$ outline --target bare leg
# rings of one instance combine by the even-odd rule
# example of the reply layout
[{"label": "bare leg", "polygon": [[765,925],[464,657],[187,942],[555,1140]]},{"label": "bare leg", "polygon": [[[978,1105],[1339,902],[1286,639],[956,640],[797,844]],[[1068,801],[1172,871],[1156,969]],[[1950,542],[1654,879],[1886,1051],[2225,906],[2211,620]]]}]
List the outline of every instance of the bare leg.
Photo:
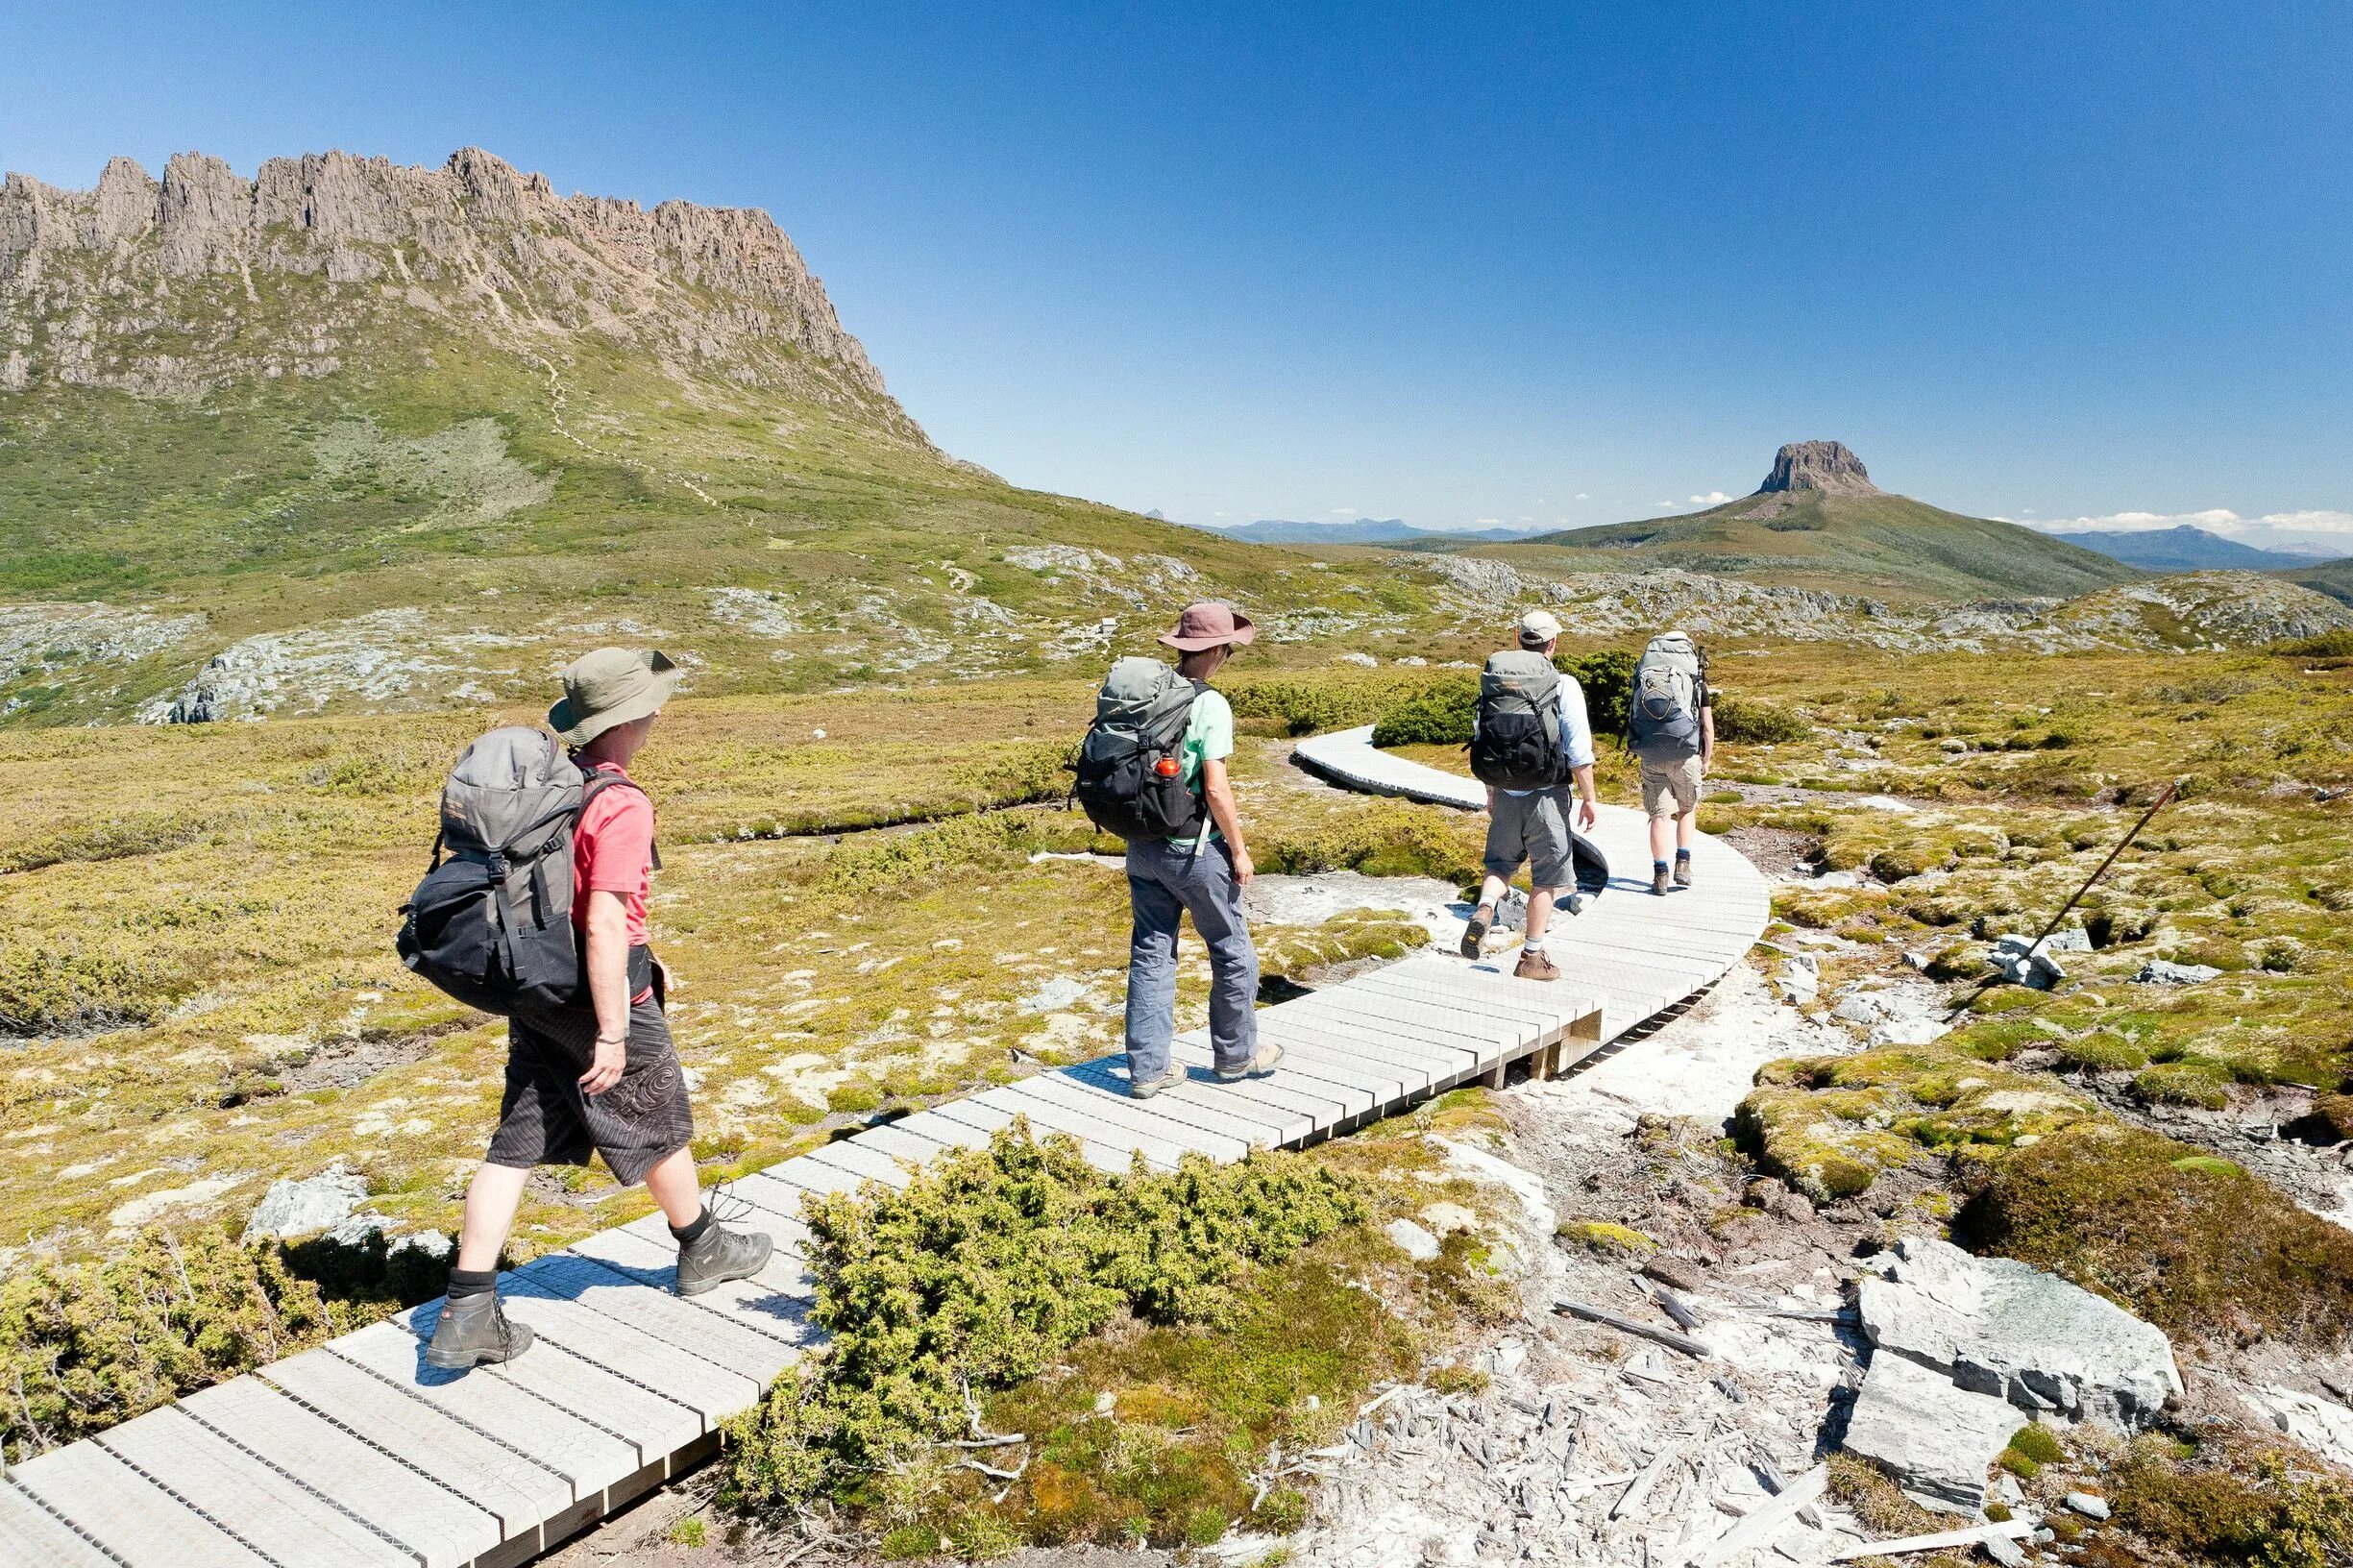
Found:
[{"label": "bare leg", "polygon": [[1669,858],[1669,836],[1670,819],[1664,816],[1653,816],[1648,823],[1652,857],[1654,862],[1663,862]]},{"label": "bare leg", "polygon": [[1480,905],[1492,908],[1498,906],[1508,891],[1508,886],[1503,878],[1490,873],[1484,877],[1478,901]]},{"label": "bare leg", "polygon": [[485,1163],[479,1166],[469,1186],[455,1264],[456,1269],[475,1273],[494,1269],[509,1231],[530,1171]]},{"label": "bare leg", "polygon": [[693,1224],[702,1212],[699,1176],[691,1151],[682,1147],[659,1162],[645,1174],[645,1186],[660,1207],[668,1222],[674,1229],[682,1230]]},{"label": "bare leg", "polygon": [[1525,945],[1533,948],[1541,945],[1556,895],[1556,889],[1533,889],[1528,901]]},{"label": "bare leg", "polygon": [[[1679,814],[1675,821],[1677,848],[1688,851],[1692,845],[1695,832],[1696,815],[1696,811]],[[1657,849],[1654,845],[1654,858],[1664,858],[1663,850]]]}]

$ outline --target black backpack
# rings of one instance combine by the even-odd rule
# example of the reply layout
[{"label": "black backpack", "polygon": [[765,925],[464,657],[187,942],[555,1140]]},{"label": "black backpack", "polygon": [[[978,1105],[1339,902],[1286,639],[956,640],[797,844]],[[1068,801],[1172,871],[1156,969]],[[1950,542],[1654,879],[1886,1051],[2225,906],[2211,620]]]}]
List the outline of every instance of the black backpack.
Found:
[{"label": "black backpack", "polygon": [[1570,775],[1557,726],[1559,674],[1544,653],[1512,649],[1491,655],[1482,672],[1474,733],[1468,748],[1470,769],[1477,778],[1496,788],[1535,791],[1558,786]]},{"label": "black backpack", "polygon": [[581,998],[581,957],[570,915],[575,897],[574,835],[582,810],[603,788],[634,785],[618,774],[601,772],[584,776],[551,733],[510,725],[492,731],[466,747],[446,781],[441,800],[441,828],[427,873],[405,905],[396,945],[404,966],[460,1002],[495,1014],[530,1013],[573,1004]]},{"label": "black backpack", "polygon": [[1184,782],[1180,751],[1193,703],[1208,684],[1189,679],[1156,659],[1126,657],[1115,663],[1098,697],[1096,717],[1082,745],[1075,769],[1074,796],[1097,827],[1125,841],[1198,838],[1208,818],[1204,798]]}]

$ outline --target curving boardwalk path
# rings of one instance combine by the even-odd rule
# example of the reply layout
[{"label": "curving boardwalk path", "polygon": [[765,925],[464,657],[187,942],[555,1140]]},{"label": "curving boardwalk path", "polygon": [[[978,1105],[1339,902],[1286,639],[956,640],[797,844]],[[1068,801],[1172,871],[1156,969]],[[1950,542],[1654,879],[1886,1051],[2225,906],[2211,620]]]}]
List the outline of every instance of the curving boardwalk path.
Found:
[{"label": "curving boardwalk path", "polygon": [[[1257,1148],[1311,1143],[1468,1081],[1499,1084],[1513,1062],[1549,1074],[1666,1014],[1723,975],[1761,932],[1769,908],[1764,879],[1728,845],[1701,841],[1695,890],[1661,899],[1623,877],[1570,924],[1559,983],[1518,982],[1500,965],[1429,952],[1262,1011],[1261,1033],[1287,1053],[1270,1079],[1216,1085],[1200,1031],[1177,1041],[1191,1080],[1141,1104],[1126,1099],[1121,1057],[1045,1072],[870,1129],[732,1184],[779,1248],[762,1275],[687,1301],[667,1291],[675,1253],[659,1213],[590,1237],[505,1276],[510,1315],[535,1329],[539,1344],[513,1364],[453,1375],[427,1369],[420,1356],[437,1303],[275,1363],[13,1468],[0,1483],[0,1564],[69,1568],[433,1568],[521,1563],[716,1451],[720,1422],[750,1407],[807,1342],[804,1196],[909,1180],[906,1164],[985,1142],[1017,1117],[1073,1136],[1095,1164],[1123,1172],[1136,1155],[1164,1170],[1190,1151],[1227,1162]],[[1362,728],[1300,743],[1301,764],[1349,787],[1482,810],[1476,783],[1376,752]],[[1640,815],[1606,806],[1590,846],[1609,865],[1648,871]]]}]

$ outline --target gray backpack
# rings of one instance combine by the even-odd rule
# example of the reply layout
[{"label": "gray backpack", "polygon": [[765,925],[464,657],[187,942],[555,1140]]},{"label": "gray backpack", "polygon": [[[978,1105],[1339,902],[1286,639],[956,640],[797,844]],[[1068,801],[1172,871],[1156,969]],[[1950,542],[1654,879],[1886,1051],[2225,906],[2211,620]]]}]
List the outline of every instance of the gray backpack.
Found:
[{"label": "gray backpack", "polygon": [[1207,815],[1204,800],[1183,778],[1181,748],[1193,704],[1206,686],[1149,657],[1132,656],[1115,661],[1098,696],[1095,720],[1079,749],[1073,794],[1091,821],[1106,832],[1127,841],[1198,837]]},{"label": "gray backpack", "polygon": [[586,803],[606,787],[635,787],[608,772],[585,777],[551,733],[531,727],[508,726],[492,731],[466,747],[444,785],[440,828],[428,872],[403,909],[404,922],[395,944],[404,965],[454,998],[494,1014],[539,1011],[573,1003],[579,994],[580,964],[571,915],[575,894],[574,830]]},{"label": "gray backpack", "polygon": [[1700,711],[1705,700],[1704,660],[1686,633],[1672,631],[1653,637],[1639,659],[1632,676],[1629,704],[1628,745],[1634,754],[1646,761],[1672,763],[1697,756],[1702,748]]},{"label": "gray backpack", "polygon": [[1545,653],[1527,650],[1505,650],[1491,655],[1483,669],[1473,736],[1468,748],[1472,774],[1491,786],[1513,790],[1551,789],[1569,776],[1558,725],[1560,675]]}]

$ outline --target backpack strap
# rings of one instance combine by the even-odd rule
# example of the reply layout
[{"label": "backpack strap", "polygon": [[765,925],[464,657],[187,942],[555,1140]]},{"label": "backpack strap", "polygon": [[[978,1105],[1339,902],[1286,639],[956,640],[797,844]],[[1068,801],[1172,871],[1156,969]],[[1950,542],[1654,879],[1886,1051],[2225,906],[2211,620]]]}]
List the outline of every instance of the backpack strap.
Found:
[{"label": "backpack strap", "polygon": [[[606,789],[617,786],[634,789],[647,798],[650,808],[651,804],[650,793],[640,784],[623,774],[599,767],[591,769],[583,787],[581,800],[575,819],[576,824],[579,814],[584,814],[590,802]],[[650,845],[651,869],[656,871],[664,868],[657,842]]]}]

